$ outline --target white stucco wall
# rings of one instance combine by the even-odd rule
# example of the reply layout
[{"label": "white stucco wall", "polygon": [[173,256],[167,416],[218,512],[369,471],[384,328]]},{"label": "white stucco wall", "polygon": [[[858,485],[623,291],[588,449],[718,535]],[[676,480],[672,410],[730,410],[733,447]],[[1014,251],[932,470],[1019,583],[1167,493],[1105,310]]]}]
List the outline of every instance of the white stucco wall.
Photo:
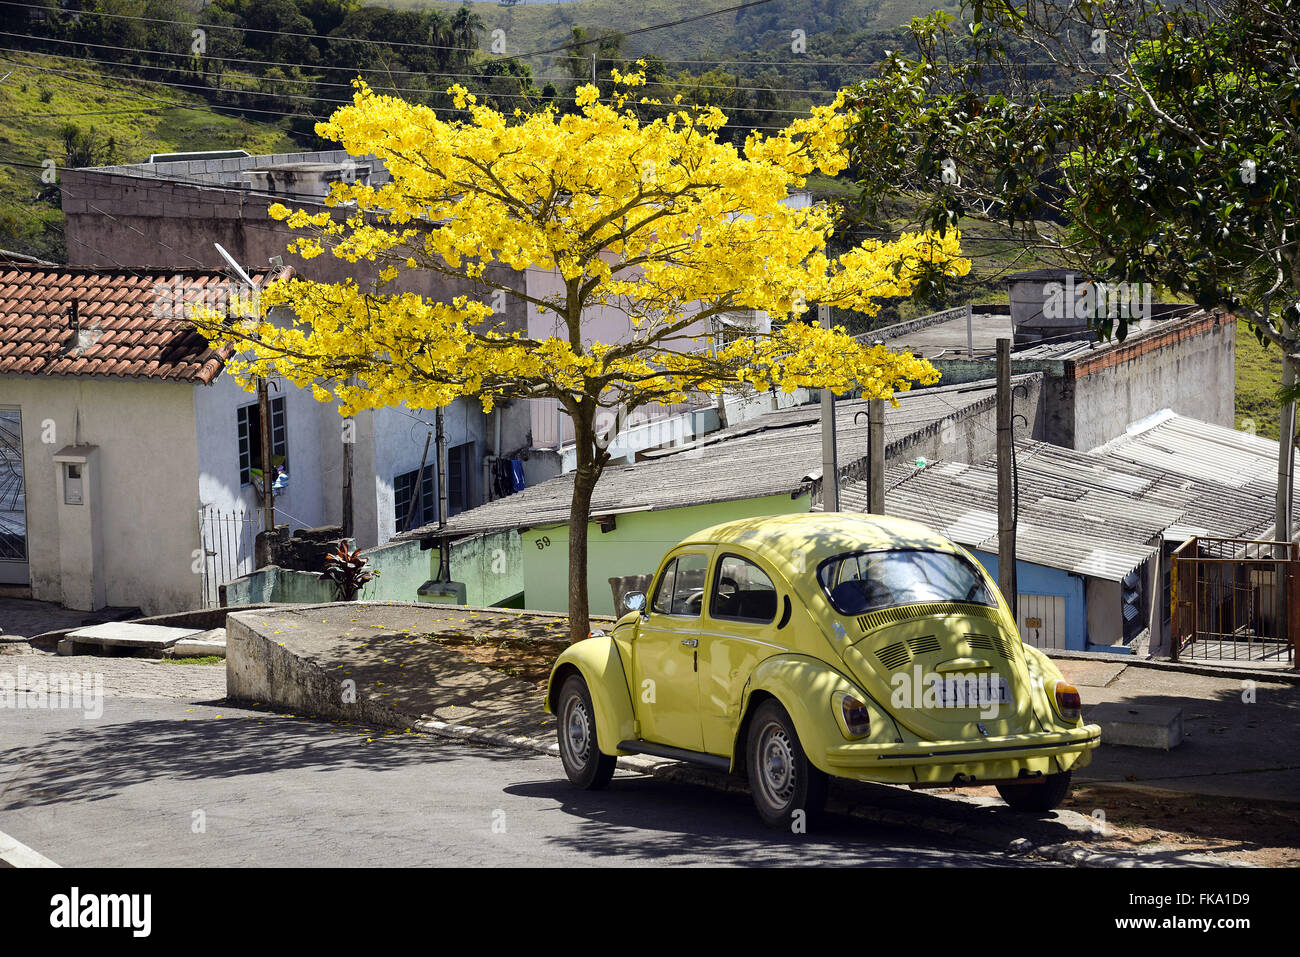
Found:
[{"label": "white stucco wall", "polygon": [[[426,436],[432,432],[436,440],[435,410],[408,410],[404,408],[386,408],[373,412],[374,481],[373,492],[378,544],[388,542],[396,532],[393,480],[395,476],[419,469]],[[492,417],[484,414],[478,400],[458,400],[444,408],[444,427],[448,452],[463,443],[474,443],[469,464],[469,483],[470,503],[477,504],[483,502],[482,457],[492,449]],[[437,486],[436,443],[431,441],[425,468],[434,476],[435,494]]]},{"label": "white stucco wall", "polygon": [[[343,421],[335,403],[319,403],[309,391],[282,382],[280,392],[272,391],[272,398],[284,395],[290,483],[285,491],[275,496],[276,522],[296,528],[342,523]],[[358,413],[353,430],[354,536],[362,548],[388,542],[395,533],[393,478],[419,468],[426,434],[433,429],[434,411],[387,408]],[[195,416],[198,433],[199,491],[203,504],[226,510],[252,510],[260,504],[254,487],[239,485],[237,409],[256,402],[256,394],[243,391],[231,376],[223,375],[211,386],[195,389]],[[466,442],[474,443],[470,493],[477,504],[482,493],[481,460],[492,439],[484,434],[491,424],[478,402],[459,400],[446,408],[446,434],[449,449]],[[437,451],[431,444],[426,468],[433,470]]]},{"label": "white stucco wall", "polygon": [[[201,504],[227,510],[252,510],[261,504],[253,485],[240,486],[237,415],[239,407],[256,404],[256,394],[242,390],[232,376],[223,374],[210,386],[194,388],[194,410],[198,455],[198,485]],[[278,522],[289,521],[295,527],[323,525],[322,439],[320,422],[323,411],[333,417],[336,442],[340,441],[341,431],[337,414],[329,407],[316,402],[309,392],[281,382],[280,391],[271,390],[271,398],[285,398],[285,424],[288,447],[289,487],[275,497]]]},{"label": "white stucco wall", "polygon": [[52,457],[63,447],[76,444],[97,446],[100,504],[98,517],[103,545],[104,600],[110,605],[139,605],[146,615],[198,607],[201,599],[200,578],[192,570],[193,552],[198,546],[196,514],[199,499],[193,384],[84,377],[0,377],[0,403],[21,408],[31,586],[34,599],[63,603],[65,595],[59,555],[60,547],[58,474]]}]

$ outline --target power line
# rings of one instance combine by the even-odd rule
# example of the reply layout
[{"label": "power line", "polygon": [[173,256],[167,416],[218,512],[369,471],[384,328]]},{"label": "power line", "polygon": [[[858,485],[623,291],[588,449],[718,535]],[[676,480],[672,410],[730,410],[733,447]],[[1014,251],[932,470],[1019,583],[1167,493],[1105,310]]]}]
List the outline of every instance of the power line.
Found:
[{"label": "power line", "polygon": [[[98,77],[102,82],[98,83],[80,78],[72,72],[37,66],[17,60],[0,57],[15,65],[20,69],[64,76],[74,83],[78,83],[115,96],[150,102],[169,104],[167,99],[138,92],[127,92],[111,89],[103,85],[104,75],[94,73],[81,73],[81,75]],[[238,117],[226,117],[218,110],[228,110],[240,113],[259,113],[284,118],[288,115],[282,111],[260,110],[249,107],[228,106],[223,104],[214,104],[201,100],[194,103],[171,104],[166,106],[154,108],[141,107],[120,112],[125,113],[151,112],[155,110],[187,109],[197,112],[207,112],[219,117],[233,119]],[[276,131],[288,136],[305,137],[314,144],[317,138],[309,133],[278,127]],[[39,118],[46,116],[58,116],[62,114],[17,114],[8,116],[0,116],[0,120]],[[132,77],[132,82],[140,83],[157,82]],[[318,117],[308,114],[292,114],[320,121]]]},{"label": "power line", "polygon": [[82,111],[51,113],[16,114],[6,116],[0,116],[0,120],[24,119],[61,118],[87,116],[125,115],[130,114],[162,112],[174,109],[200,109],[196,107],[177,105],[175,106],[141,107],[134,109],[91,111]]},{"label": "power line", "polygon": [[156,23],[208,30],[223,30],[236,33],[251,33],[300,38],[317,39],[336,42],[365,43],[389,47],[406,47],[420,49],[436,49],[466,52],[482,52],[476,47],[469,47],[358,38],[342,36],[332,36],[216,24],[151,17],[145,17],[88,10],[66,11],[51,11],[48,7],[9,0],[0,0],[0,6],[8,6],[39,10],[45,13],[74,13],[81,17],[87,15],[120,20]]},{"label": "power line", "polygon": [[[461,79],[487,79],[491,80],[526,79],[536,82],[580,82],[581,78],[565,75],[538,75],[518,76],[503,74],[456,72],[437,72],[410,70],[393,70],[386,67],[368,66],[351,67],[309,64],[291,61],[274,61],[232,57],[214,54],[206,58],[224,63],[234,63],[315,71],[333,71],[354,73],[384,73],[391,76],[432,76]],[[189,53],[120,46],[0,31],[1,36],[74,46],[194,60],[195,56]],[[722,84],[687,84],[693,88],[808,94],[832,95],[837,91],[821,89],[778,87],[745,87]],[[628,59],[628,57],[597,57],[598,61],[614,62]],[[50,56],[41,51],[23,51]],[[142,64],[121,64],[125,66],[142,66]],[[285,78],[289,82],[307,82]],[[586,61],[590,58],[574,57]],[[120,61],[95,61],[116,63]],[[667,83],[678,83],[671,79]]]},{"label": "power line", "polygon": [[[471,47],[323,35],[206,23],[82,10],[74,12],[78,15],[89,15],[114,19],[164,24],[209,30],[222,30],[238,33],[252,33],[339,42],[366,43],[392,48],[438,49],[467,53],[483,52],[478,46]],[[678,26],[727,13],[765,4],[773,0],[752,0],[742,4],[672,21],[622,32],[625,37]],[[598,41],[598,37],[590,40],[572,41],[544,50],[531,53],[505,56],[501,59],[525,59],[589,45]],[[49,7],[10,0],[0,0],[0,5],[37,10],[49,15]]]},{"label": "power line", "polygon": [[[396,41],[290,32],[256,28],[110,13],[90,10],[54,11],[45,6],[6,0],[0,0],[0,5],[30,9],[46,13],[74,13],[78,16],[95,16],[104,18],[164,24],[183,27],[323,40],[331,42],[368,44],[386,47],[405,47],[430,50],[445,50],[468,53],[484,53],[481,47]],[[873,66],[879,61],[836,59],[768,60],[764,59],[716,61],[711,59],[665,58],[656,56],[663,63],[677,63],[727,65],[771,65],[812,67]],[[773,0],[754,0],[747,3],[681,19],[622,32],[625,37],[672,27],[766,3]],[[600,37],[577,41],[572,41],[544,50],[524,54],[502,55],[501,60],[525,59],[598,43]],[[1019,66],[1061,66],[1054,61],[1015,61]],[[589,61],[590,56],[571,55],[554,58]],[[979,62],[973,58],[967,60],[945,60],[948,65]]]},{"label": "power line", "polygon": [[[233,88],[225,91],[244,96],[267,96],[345,106],[353,104],[351,99]],[[71,77],[85,76],[102,78],[102,74],[89,71],[64,70],[31,65],[11,56],[3,58],[21,68]],[[283,118],[287,116],[303,116],[323,123],[326,119],[307,112],[290,114],[280,111],[213,103],[214,108],[271,115]],[[201,84],[186,84],[133,76],[133,82],[157,85],[176,90],[197,90],[209,93],[223,92]],[[535,103],[539,97],[531,94],[520,94],[490,92],[482,94],[487,98],[519,99]],[[753,112],[780,113],[803,117],[809,116],[808,111],[781,110],[761,107],[743,107],[739,109]],[[54,54],[0,48],[0,53],[23,55],[33,54],[63,61],[69,59]],[[82,61],[125,69],[131,65],[89,58],[77,58]],[[783,132],[786,127],[744,124],[743,129]],[[372,86],[372,90],[383,92],[401,91],[399,88]],[[446,106],[446,110],[469,113],[469,108]],[[439,91],[425,90],[412,90],[424,94],[437,95]],[[147,67],[145,69],[163,69],[175,72],[175,68]],[[164,102],[158,98],[142,97]]]},{"label": "power line", "polygon": [[[742,4],[684,18],[674,21],[620,32],[624,38],[644,33],[673,27],[720,15],[766,4],[773,0],[753,0]],[[554,53],[566,49],[584,46],[599,42],[599,38],[593,38],[588,40],[574,41],[548,49],[532,53],[519,55],[519,58],[527,58]]]},{"label": "power line", "polygon": [[[433,76],[455,78],[465,78],[557,80],[572,80],[569,76],[512,77],[508,74],[497,74],[454,72],[437,72],[413,70],[392,70],[386,67],[355,67],[311,64],[289,61],[271,61],[227,56],[219,54],[206,54],[201,57],[191,53],[118,46],[106,44],[0,31],[1,36],[80,47],[95,48],[121,52],[180,58],[188,60],[205,59],[228,63],[295,68],[314,71],[383,72],[392,75]],[[23,51],[36,53],[40,51]]]}]

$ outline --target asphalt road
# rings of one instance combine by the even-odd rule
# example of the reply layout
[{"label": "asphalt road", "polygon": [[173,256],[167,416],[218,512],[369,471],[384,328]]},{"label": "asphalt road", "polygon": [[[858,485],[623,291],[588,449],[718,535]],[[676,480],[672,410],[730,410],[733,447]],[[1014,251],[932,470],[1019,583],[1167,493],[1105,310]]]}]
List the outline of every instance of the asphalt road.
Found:
[{"label": "asphalt road", "polygon": [[394,735],[210,703],[106,696],[103,717],[92,721],[73,711],[7,711],[0,715],[0,829],[64,866],[497,866],[708,865],[1025,866],[1031,863],[946,839],[835,816],[805,836],[770,832],[760,824],[747,797],[620,772],[606,792],[578,792],[566,782],[557,759],[505,749],[478,747],[425,735]]}]

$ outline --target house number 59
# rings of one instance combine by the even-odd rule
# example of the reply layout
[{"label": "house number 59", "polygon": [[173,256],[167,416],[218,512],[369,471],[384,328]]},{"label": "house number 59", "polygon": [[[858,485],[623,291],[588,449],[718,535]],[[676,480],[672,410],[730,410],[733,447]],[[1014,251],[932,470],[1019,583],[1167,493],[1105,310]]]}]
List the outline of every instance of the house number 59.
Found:
[{"label": "house number 59", "polygon": [[548,536],[541,536],[536,541],[537,548],[541,550],[551,545],[551,541]]}]

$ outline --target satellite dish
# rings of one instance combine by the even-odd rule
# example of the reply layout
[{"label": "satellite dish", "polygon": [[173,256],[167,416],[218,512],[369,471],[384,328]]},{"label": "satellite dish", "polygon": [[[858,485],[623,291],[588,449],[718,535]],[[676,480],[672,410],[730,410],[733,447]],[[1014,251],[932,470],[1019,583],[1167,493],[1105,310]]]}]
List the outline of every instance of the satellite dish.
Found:
[{"label": "satellite dish", "polygon": [[214,243],[214,247],[240,279],[251,288],[257,290],[257,285],[246,272],[237,262],[220,244]]}]

